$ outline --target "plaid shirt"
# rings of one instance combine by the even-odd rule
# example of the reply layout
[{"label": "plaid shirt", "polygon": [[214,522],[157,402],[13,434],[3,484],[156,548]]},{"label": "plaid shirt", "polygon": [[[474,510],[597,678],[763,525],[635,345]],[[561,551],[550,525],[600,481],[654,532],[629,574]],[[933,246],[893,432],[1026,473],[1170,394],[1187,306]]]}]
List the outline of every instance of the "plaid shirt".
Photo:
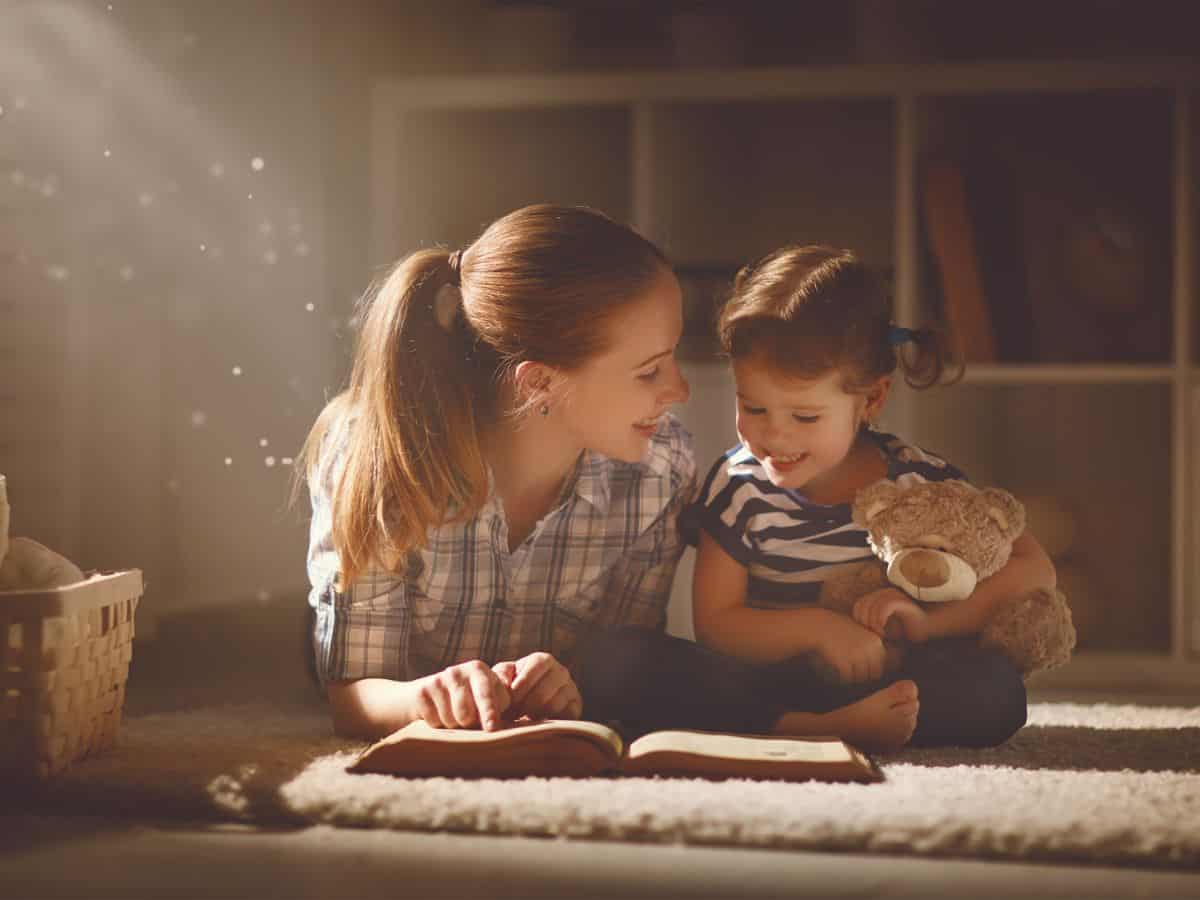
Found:
[{"label": "plaid shirt", "polygon": [[690,435],[672,416],[665,416],[641,464],[622,463],[588,451],[582,456],[557,505],[511,554],[503,508],[494,491],[474,520],[432,528],[426,547],[411,552],[403,572],[370,569],[344,592],[334,588],[339,561],[332,542],[332,487],[336,482],[345,432],[334,438],[309,486],[313,505],[308,562],[310,604],[315,610],[314,642],[318,671],[323,682],[371,677],[411,680],[475,658],[492,664],[543,649],[571,667],[573,650],[582,637],[601,627],[629,624],[662,628],[675,570],[684,545],[678,529],[678,513],[693,498],[696,474]]}]

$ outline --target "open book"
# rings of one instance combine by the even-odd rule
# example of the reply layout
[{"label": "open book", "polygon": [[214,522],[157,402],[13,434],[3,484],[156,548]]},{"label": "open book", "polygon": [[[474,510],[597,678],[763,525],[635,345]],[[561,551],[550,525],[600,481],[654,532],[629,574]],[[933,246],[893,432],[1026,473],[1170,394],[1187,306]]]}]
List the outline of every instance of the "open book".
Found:
[{"label": "open book", "polygon": [[491,732],[475,729],[435,729],[422,720],[416,720],[365,749],[347,771],[359,773],[381,773],[405,776],[495,777],[554,776],[582,777],[609,773],[642,776],[657,775],[691,777],[872,782],[882,780],[882,774],[871,758],[837,738],[797,738],[688,731],[655,731],[626,744],[617,730],[596,722],[555,719],[511,724]]}]

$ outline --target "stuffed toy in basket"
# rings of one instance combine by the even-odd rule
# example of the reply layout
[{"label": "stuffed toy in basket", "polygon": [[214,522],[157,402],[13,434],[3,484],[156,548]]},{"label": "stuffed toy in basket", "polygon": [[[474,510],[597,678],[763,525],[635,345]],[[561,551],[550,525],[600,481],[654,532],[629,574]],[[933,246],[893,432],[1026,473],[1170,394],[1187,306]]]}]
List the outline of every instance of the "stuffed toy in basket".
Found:
[{"label": "stuffed toy in basket", "polygon": [[39,778],[56,774],[76,760],[115,744],[132,650],[134,612],[143,587],[140,570],[85,575],[73,562],[30,538],[9,538],[10,511],[5,477],[0,474],[0,680],[4,685],[0,710],[0,777]]}]

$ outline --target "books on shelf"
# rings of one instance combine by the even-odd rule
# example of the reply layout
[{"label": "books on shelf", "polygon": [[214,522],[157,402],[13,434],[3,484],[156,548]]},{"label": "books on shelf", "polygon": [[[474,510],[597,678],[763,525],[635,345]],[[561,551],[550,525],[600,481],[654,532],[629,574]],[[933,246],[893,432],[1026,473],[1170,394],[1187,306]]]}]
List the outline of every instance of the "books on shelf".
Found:
[{"label": "books on shelf", "polygon": [[921,204],[927,243],[936,267],[945,320],[966,362],[1057,363],[1157,362],[1169,357],[1169,311],[1162,300],[1170,291],[1161,274],[1169,268],[1165,260],[1152,261],[1164,239],[1153,239],[1154,227],[1147,216],[1115,198],[1109,200],[1095,184],[1063,162],[1044,158],[1010,142],[924,162]]},{"label": "books on shelf", "polygon": [[962,168],[952,159],[932,159],[925,164],[923,174],[923,211],[929,240],[940,275],[945,319],[961,357],[968,362],[994,362],[998,356],[980,268],[979,255],[968,204],[966,180]]},{"label": "books on shelf", "polygon": [[419,719],[367,747],[348,768],[349,772],[389,774],[410,777],[498,777],[555,776],[582,777],[601,775],[702,777],[712,779],[734,778],[874,782],[883,780],[882,772],[871,758],[838,738],[800,738],[675,730],[654,731],[627,743],[616,729],[597,722],[555,719],[512,723],[492,732],[475,729],[437,729]]}]

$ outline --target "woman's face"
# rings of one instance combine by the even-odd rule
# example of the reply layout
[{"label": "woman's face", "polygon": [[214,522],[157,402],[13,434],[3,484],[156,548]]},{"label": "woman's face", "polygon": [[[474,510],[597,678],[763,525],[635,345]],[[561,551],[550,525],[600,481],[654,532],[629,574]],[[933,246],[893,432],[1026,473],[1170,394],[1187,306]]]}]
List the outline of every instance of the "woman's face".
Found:
[{"label": "woman's face", "polygon": [[670,406],[686,401],[690,391],[674,356],[683,326],[681,290],[675,275],[664,267],[653,283],[610,322],[611,346],[565,376],[565,396],[561,406],[562,422],[578,445],[624,462],[637,462],[644,458],[658,421]]}]

